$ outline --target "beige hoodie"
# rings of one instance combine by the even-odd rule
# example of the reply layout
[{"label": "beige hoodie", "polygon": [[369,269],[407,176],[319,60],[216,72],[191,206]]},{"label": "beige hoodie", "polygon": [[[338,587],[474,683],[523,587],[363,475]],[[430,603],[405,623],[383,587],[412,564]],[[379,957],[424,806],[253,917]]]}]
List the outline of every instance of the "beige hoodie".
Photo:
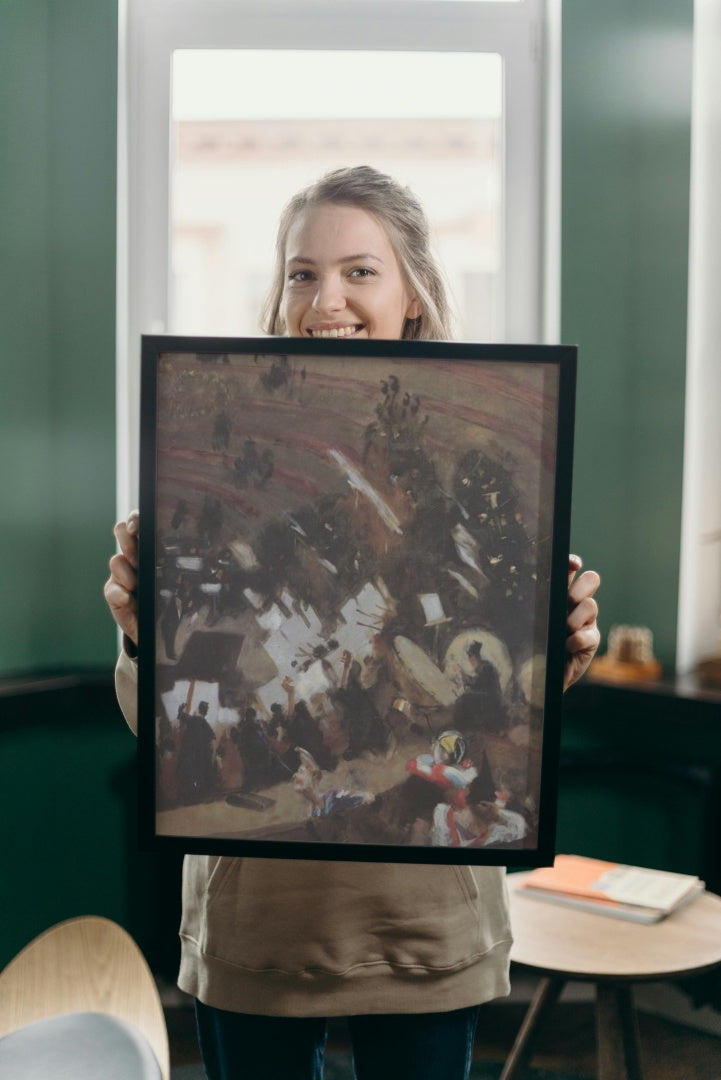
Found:
[{"label": "beige hoodie", "polygon": [[[186,855],[184,862],[179,987],[209,1005],[230,1011],[281,1016],[337,1016],[377,1013],[410,1013],[448,1011],[484,1002],[509,993],[508,967],[511,941],[504,868],[492,867],[357,863]],[[137,723],[137,665],[123,653],[116,670],[116,687],[121,708],[133,731]]]}]

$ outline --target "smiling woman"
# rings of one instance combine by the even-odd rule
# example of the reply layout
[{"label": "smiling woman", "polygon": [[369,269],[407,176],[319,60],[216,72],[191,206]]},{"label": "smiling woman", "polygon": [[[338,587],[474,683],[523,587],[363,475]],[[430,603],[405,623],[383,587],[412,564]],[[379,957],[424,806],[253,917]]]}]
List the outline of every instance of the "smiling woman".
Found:
[{"label": "smiling woman", "polygon": [[303,336],[445,339],[451,337],[449,310],[441,274],[431,254],[429,232],[423,209],[415,195],[390,177],[368,167],[336,169],[292,198],[282,216],[277,237],[275,274],[263,324],[267,333]]},{"label": "smiling woman", "polygon": [[[184,869],[180,986],[195,998],[200,1042],[209,1077],[241,1072],[251,1080],[321,1075],[328,1015],[348,1015],[358,1080],[457,1080],[468,1075],[479,1004],[507,993],[510,940],[504,878],[497,865],[433,867],[442,874],[395,863],[219,857],[188,854]],[[435,567],[455,550],[459,561],[473,570],[483,548],[480,541],[454,515],[465,508],[442,487],[421,445],[429,414],[418,412],[437,384],[465,389],[415,359],[419,345],[411,343],[412,393],[403,394],[397,367],[379,384],[382,396],[369,414],[367,395],[353,442],[350,401],[336,411],[342,432],[308,468],[293,451],[286,470],[277,467],[284,442],[269,431],[268,418],[275,414],[284,437],[293,428],[293,403],[287,395],[263,413],[263,438],[273,438],[274,476],[330,470],[333,488],[307,512],[274,489],[282,525],[261,521],[257,532],[249,531],[245,514],[238,539],[271,557],[262,580],[309,629],[311,606],[334,617],[336,580],[343,626],[348,626],[347,602],[359,615],[358,629],[374,643],[381,632],[365,609],[366,582],[378,594],[382,619],[387,608],[395,652],[406,595],[420,633],[428,628],[413,592],[419,582],[426,597],[436,583]],[[443,337],[443,283],[431,257],[423,208],[409,190],[377,170],[366,167],[336,170],[292,199],[282,219],[269,327],[280,360],[258,373],[265,342],[252,348],[251,393],[275,394],[274,372],[288,367],[288,341],[309,359],[324,343],[306,338],[336,331],[377,340],[392,334],[413,338]],[[352,662],[352,649],[343,647],[343,673],[328,684],[327,704],[307,698],[323,714],[315,717],[296,691],[297,656],[271,673],[288,697],[286,721],[294,732],[289,748],[323,751],[323,720],[346,722],[345,763],[371,752],[391,754],[394,743]],[[574,559],[568,563],[568,604],[562,588],[560,614],[566,620],[565,685],[582,675],[598,644],[594,599],[599,578]],[[112,558],[105,595],[118,624],[139,643],[136,591],[138,565],[156,581],[153,558],[138,557],[138,517],[133,515],[114,530],[122,552]],[[462,421],[471,434],[470,461],[463,454],[458,488],[481,521],[496,504],[508,513],[502,470],[479,460],[482,424]],[[117,686],[129,723],[137,725],[137,676],[143,697],[153,673],[145,653],[136,666],[130,650],[119,659]],[[233,467],[250,499],[249,477],[262,458],[251,426]],[[245,720],[254,721],[268,691],[243,676],[238,686]],[[498,593],[502,605],[528,600],[516,556]],[[258,631],[266,641],[268,604],[256,593],[265,617],[259,623],[245,603],[238,649]],[[320,383],[308,364],[298,375],[297,388],[314,406]],[[413,564],[395,548],[403,520],[420,556]],[[402,827],[412,855],[420,851],[416,807]],[[335,800],[368,790],[349,776],[349,787],[318,792]],[[516,549],[526,536],[520,511],[515,530],[507,520],[502,525]],[[208,544],[219,542],[225,525],[218,499],[217,535],[202,525]],[[182,386],[178,399],[197,418],[205,415]],[[435,506],[452,515],[439,533],[431,525]],[[247,426],[253,413],[238,399],[233,419]],[[253,606],[254,588],[267,586],[254,579],[241,594]],[[425,347],[438,359],[452,346],[446,342]],[[155,549],[152,510],[143,537]],[[315,552],[295,542],[301,537],[319,537]],[[152,645],[155,635],[142,614],[144,640]],[[312,423],[309,446],[316,446],[321,425]],[[220,386],[205,370],[200,374],[216,394]],[[501,564],[494,544],[487,568]],[[400,700],[402,687],[393,684],[389,700]],[[355,354],[374,346],[372,341],[350,347]],[[188,721],[201,728],[187,698]],[[388,678],[393,680],[394,660],[387,651]],[[348,481],[338,490],[337,464]],[[427,589],[419,577],[433,566]],[[177,588],[170,561],[169,593]],[[346,530],[355,538],[344,555]],[[381,571],[375,556],[391,559]],[[416,384],[428,378],[428,393]],[[154,388],[144,400],[158,401]]]}]

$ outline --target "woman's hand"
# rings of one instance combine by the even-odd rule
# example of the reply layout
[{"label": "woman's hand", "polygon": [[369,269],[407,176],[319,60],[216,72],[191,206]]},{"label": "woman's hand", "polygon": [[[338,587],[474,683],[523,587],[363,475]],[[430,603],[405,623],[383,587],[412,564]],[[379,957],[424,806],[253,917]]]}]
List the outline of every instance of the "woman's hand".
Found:
[{"label": "woman's hand", "polygon": [[586,571],[576,578],[583,565],[581,558],[575,555],[570,555],[568,577],[568,608],[566,649],[567,655],[563,687],[564,691],[580,679],[587,669],[591,662],[600,642],[600,633],[597,626],[598,605],[593,597],[601,583],[600,576],[594,571]]},{"label": "woman's hand", "polygon": [[136,645],[138,641],[137,586],[139,513],[136,509],[130,513],[127,519],[116,524],[113,531],[121,551],[109,560],[110,576],[104,585],[104,596],[114,619],[124,634]]}]

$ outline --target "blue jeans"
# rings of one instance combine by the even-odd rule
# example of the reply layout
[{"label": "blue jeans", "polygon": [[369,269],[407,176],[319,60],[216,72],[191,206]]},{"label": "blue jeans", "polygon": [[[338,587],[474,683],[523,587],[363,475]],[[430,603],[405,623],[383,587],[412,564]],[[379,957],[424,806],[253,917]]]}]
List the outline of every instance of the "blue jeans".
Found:
[{"label": "blue jeans", "polygon": [[[291,1018],[248,1015],[219,1010],[196,1001],[196,1014],[201,1053],[208,1080],[321,1080],[328,1025],[326,1018]],[[443,1013],[352,1016],[348,1018],[356,1080],[467,1080],[472,1060],[473,1042],[479,1006]]]}]

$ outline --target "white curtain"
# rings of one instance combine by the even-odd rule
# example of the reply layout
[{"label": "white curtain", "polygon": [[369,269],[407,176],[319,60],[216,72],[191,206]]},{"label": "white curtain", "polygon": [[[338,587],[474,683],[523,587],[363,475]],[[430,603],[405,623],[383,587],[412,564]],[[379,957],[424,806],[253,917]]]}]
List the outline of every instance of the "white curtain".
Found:
[{"label": "white curtain", "polygon": [[679,673],[691,670],[698,661],[713,653],[721,653],[721,142],[721,0],[696,0],[694,11],[694,48],[688,334],[683,518],[679,610],[677,666]]}]

